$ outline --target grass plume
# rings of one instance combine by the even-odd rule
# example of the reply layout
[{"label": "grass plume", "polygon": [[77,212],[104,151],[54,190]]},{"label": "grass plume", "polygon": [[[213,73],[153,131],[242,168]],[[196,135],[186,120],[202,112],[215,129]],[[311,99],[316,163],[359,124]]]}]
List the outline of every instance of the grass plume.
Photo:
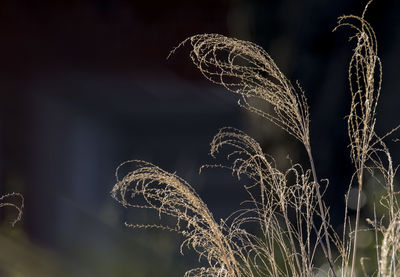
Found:
[{"label": "grass plume", "polygon": [[[190,37],[181,43],[171,53],[186,44],[191,45],[190,58],[205,78],[238,95],[240,106],[274,123],[303,144],[309,159],[307,166],[291,162],[290,166],[284,170],[277,168],[274,158],[264,153],[259,143],[242,131],[231,127],[221,128],[210,143],[210,155],[215,158],[225,153],[223,164],[205,165],[200,169],[217,167],[228,168],[239,179],[245,176],[251,183],[243,187],[250,198],[242,204],[240,209],[227,218],[217,221],[191,185],[174,173],[170,173],[148,162],[136,160],[126,162],[117,168],[116,176],[117,180],[111,194],[122,206],[154,210],[161,216],[175,217],[176,224],[172,226],[159,224],[126,225],[133,228],[158,228],[177,232],[183,236],[181,247],[191,247],[208,266],[187,270],[185,277],[208,277],[315,276],[318,272],[328,276],[354,276],[362,271],[367,277],[366,261],[369,257],[359,257],[357,250],[360,233],[361,207],[361,197],[366,177],[374,179],[374,186],[385,191],[382,195],[374,194],[373,213],[372,218],[365,218],[375,233],[376,255],[376,269],[371,274],[382,277],[391,277],[400,275],[400,246],[398,239],[400,228],[400,212],[395,182],[397,170],[384,139],[399,128],[394,129],[382,137],[375,132],[377,104],[381,90],[382,76],[382,65],[377,53],[377,42],[373,27],[364,19],[370,0],[361,16],[347,15],[340,17],[337,28],[348,26],[356,33],[350,39],[356,41],[348,72],[351,100],[350,112],[347,118],[350,147],[350,156],[355,168],[354,174],[349,183],[349,193],[345,194],[344,229],[341,237],[330,224],[329,208],[322,198],[329,182],[318,179],[311,148],[310,133],[310,115],[305,93],[298,83],[294,86],[279,69],[269,54],[256,44],[216,34],[203,34]],[[349,194],[355,182],[358,190],[355,222],[351,225],[348,209]],[[316,256],[322,252],[329,266],[328,270],[318,266]],[[266,111],[255,104],[254,99],[271,105],[273,109]],[[133,170],[124,176],[119,176],[120,167],[133,166]],[[378,205],[387,212],[381,215],[376,212]],[[250,232],[249,225],[258,231]]]}]

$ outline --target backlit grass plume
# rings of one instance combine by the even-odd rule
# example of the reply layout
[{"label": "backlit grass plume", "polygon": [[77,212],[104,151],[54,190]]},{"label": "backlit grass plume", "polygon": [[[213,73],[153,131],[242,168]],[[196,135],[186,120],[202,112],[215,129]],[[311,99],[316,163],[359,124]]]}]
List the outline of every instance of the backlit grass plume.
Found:
[{"label": "backlit grass plume", "polygon": [[[376,109],[381,91],[382,75],[382,67],[381,62],[377,54],[377,41],[375,33],[372,27],[365,19],[365,14],[369,5],[371,4],[372,0],[366,5],[361,17],[352,15],[347,15],[339,17],[338,25],[334,30],[340,27],[349,27],[355,31],[355,35],[349,39],[356,39],[356,45],[350,61],[348,73],[351,97],[351,103],[350,112],[348,118],[348,133],[350,141],[351,153],[351,158],[355,167],[355,177],[358,187],[356,215],[354,231],[354,240],[351,242],[353,246],[352,256],[351,277],[355,272],[355,265],[358,260],[357,254],[359,225],[360,220],[361,200],[365,175],[363,171],[367,170],[373,175],[377,169],[383,176],[390,201],[389,207],[389,221],[396,222],[394,214],[395,210],[393,180],[395,175],[389,150],[383,142],[383,137],[378,136],[375,131],[376,119]],[[381,276],[393,276],[384,274],[383,272],[379,272]],[[396,128],[384,136],[385,137],[398,128]],[[383,160],[388,160],[385,166]]]},{"label": "backlit grass plume", "polygon": [[208,262],[210,268],[199,268],[188,271],[185,276],[241,276],[236,255],[240,253],[240,246],[237,250],[230,243],[230,239],[235,236],[236,230],[230,230],[223,224],[218,224],[214,219],[211,213],[195,191],[187,182],[174,174],[166,172],[158,167],[146,162],[140,161],[130,161],[136,168],[123,178],[113,187],[112,196],[125,206],[141,208],[154,209],[161,215],[168,215],[176,218],[177,222],[175,227],[156,225],[128,225],[131,227],[160,228],[170,230],[174,230],[183,235],[185,239],[182,245],[193,249],[199,254],[200,258],[204,257]]},{"label": "backlit grass plume", "polygon": [[[276,168],[274,159],[264,154],[259,144],[249,136],[237,129],[227,127],[221,129],[215,136],[211,143],[211,149],[210,153],[214,158],[222,148],[231,148],[226,157],[228,165],[212,165],[203,167],[228,167],[239,178],[243,175],[251,179],[252,185],[244,186],[250,197],[251,207],[242,210],[242,216],[238,216],[233,220],[240,223],[249,222],[257,223],[259,232],[262,233],[262,239],[254,239],[250,245],[251,252],[255,252],[255,256],[263,266],[256,267],[265,269],[259,271],[257,276],[310,276],[314,270],[312,260],[319,243],[312,242],[313,224],[317,202],[316,191],[316,183],[310,180],[311,170],[304,172],[300,164],[293,165],[283,172]],[[283,257],[285,266],[281,266],[278,260]],[[289,214],[293,216],[291,221],[289,218]]]},{"label": "backlit grass plume", "polygon": [[[253,43],[223,36],[218,34],[203,34],[190,37],[184,41],[172,51],[170,55],[183,45],[189,42],[192,47],[190,54],[191,59],[194,64],[207,79],[214,83],[222,85],[229,90],[242,96],[241,101],[238,103],[245,108],[270,120],[285,130],[306,145],[309,145],[309,114],[304,92],[298,93],[295,88],[279,69],[269,54],[259,46]],[[274,113],[268,113],[256,107],[248,101],[252,98],[256,98],[266,102],[272,105],[274,109]]]}]

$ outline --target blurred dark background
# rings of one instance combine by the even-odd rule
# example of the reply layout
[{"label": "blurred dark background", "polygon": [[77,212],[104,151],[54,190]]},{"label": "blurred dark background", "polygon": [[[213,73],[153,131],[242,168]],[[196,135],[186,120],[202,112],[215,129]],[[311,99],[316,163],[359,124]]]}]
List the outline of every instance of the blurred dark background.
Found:
[{"label": "blurred dark background", "polygon": [[[26,203],[22,222],[12,229],[8,223],[16,213],[6,208],[0,211],[0,276],[180,276],[197,262],[188,249],[183,257],[179,253],[180,238],[173,234],[155,231],[130,230],[123,226],[123,222],[138,223],[154,222],[151,214],[124,209],[109,196],[115,180],[114,171],[121,162],[131,159],[142,159],[151,162],[188,180],[201,195],[217,219],[228,216],[246,196],[240,183],[224,170],[208,170],[199,176],[198,167],[210,161],[208,143],[220,127],[232,126],[246,131],[260,142],[266,152],[272,154],[283,167],[288,153],[294,161],[307,163],[301,146],[292,138],[276,127],[240,109],[236,103],[237,97],[206,81],[191,63],[188,54],[189,48],[183,48],[167,60],[169,51],[188,36],[200,33],[218,33],[255,42],[268,51],[291,81],[299,80],[306,92],[311,109],[311,138],[319,176],[330,179],[330,187],[325,197],[333,212],[332,222],[339,228],[343,215],[343,197],[353,171],[348,156],[346,122],[344,118],[348,112],[349,101],[347,67],[352,51],[347,39],[351,32],[345,29],[332,33],[337,17],[344,14],[361,14],[366,1],[344,0],[271,1],[217,0],[189,1],[124,1],[120,0],[76,1],[40,1],[2,0],[0,6],[0,194],[15,191],[24,194]],[[377,33],[384,74],[382,97],[378,110],[377,130],[382,134],[400,121],[398,110],[400,28],[400,2],[392,1],[374,1],[366,15]],[[392,148],[395,159],[399,146]]]}]

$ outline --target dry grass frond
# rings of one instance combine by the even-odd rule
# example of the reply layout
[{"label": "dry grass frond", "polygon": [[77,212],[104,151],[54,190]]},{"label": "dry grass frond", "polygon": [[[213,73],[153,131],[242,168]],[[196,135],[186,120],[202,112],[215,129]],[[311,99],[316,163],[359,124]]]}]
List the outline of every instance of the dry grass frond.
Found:
[{"label": "dry grass frond", "polygon": [[[348,131],[350,140],[351,152],[351,157],[358,173],[358,178],[361,178],[363,169],[368,159],[368,155],[373,150],[371,143],[376,135],[374,131],[376,120],[376,108],[380,94],[382,79],[382,67],[381,62],[377,54],[377,44],[375,32],[370,25],[364,18],[367,6],[362,17],[351,15],[343,16],[339,17],[338,25],[334,30],[340,27],[348,26],[356,31],[356,35],[349,39],[356,39],[356,46],[352,57],[350,63],[348,72],[351,96],[351,104],[350,113],[348,117]],[[377,76],[378,80],[374,80]]]},{"label": "dry grass frond", "polygon": [[367,162],[371,161],[371,154],[378,150],[374,147],[373,139],[378,137],[375,133],[376,113],[376,109],[380,93],[382,80],[382,67],[381,62],[377,54],[377,42],[375,33],[372,27],[364,18],[366,11],[372,0],[366,5],[361,17],[352,15],[347,15],[340,17],[336,28],[347,26],[356,31],[356,34],[350,39],[356,39],[356,44],[353,55],[350,61],[348,74],[351,96],[351,103],[350,112],[348,118],[348,131],[351,149],[351,157],[355,166],[358,185],[358,193],[353,248],[353,252],[351,276],[355,275],[354,274],[357,257],[357,243],[360,215],[360,199],[363,186],[363,181],[364,171],[367,167]]},{"label": "dry grass frond", "polygon": [[[242,96],[239,104],[243,107],[273,122],[285,130],[306,145],[309,145],[309,114],[308,107],[304,93],[298,85],[300,92],[299,94],[294,87],[277,66],[269,54],[259,46],[253,43],[223,36],[218,34],[201,34],[190,37],[184,41],[170,53],[170,55],[186,43],[190,43],[192,47],[190,54],[193,63],[207,79],[214,83],[221,85],[229,90]],[[272,105],[274,109],[274,114],[263,111],[253,105],[249,101],[250,98],[255,98],[266,102]]]},{"label": "dry grass frond", "polygon": [[[376,216],[376,203],[374,203],[374,220],[368,220],[375,227],[375,238],[377,246],[377,260],[378,272],[380,276],[393,276],[396,271],[395,263],[391,264],[389,275],[387,275],[385,260],[387,256],[388,247],[382,246],[379,250],[378,231],[382,232],[384,236],[383,244],[387,244],[390,239],[394,241],[396,234],[394,227],[398,219],[396,215],[399,210],[399,205],[395,196],[394,179],[398,168],[393,168],[393,162],[390,153],[383,140],[399,128],[399,126],[380,138],[375,132],[376,118],[376,109],[381,90],[382,76],[382,65],[377,53],[377,41],[375,33],[372,27],[365,19],[365,14],[368,7],[372,2],[372,0],[366,5],[361,17],[350,15],[340,17],[336,29],[345,26],[352,28],[356,33],[350,40],[355,39],[356,44],[350,63],[348,72],[351,96],[351,106],[348,118],[348,131],[351,149],[351,157],[355,167],[355,177],[358,184],[358,191],[356,215],[354,233],[354,239],[350,238],[349,246],[352,244],[352,259],[351,276],[354,275],[357,258],[357,244],[360,216],[360,197],[363,189],[364,175],[365,170],[385,187],[386,193],[379,201],[388,211],[388,219],[390,223],[388,231],[377,223],[383,221]],[[380,174],[382,181],[375,177],[376,170]],[[397,250],[392,248],[392,257],[394,257]]]},{"label": "dry grass frond", "polygon": [[[213,276],[242,276],[239,268],[240,266],[236,256],[239,254],[241,248],[237,249],[232,248],[229,238],[238,230],[229,230],[223,225],[218,224],[214,219],[210,211],[191,186],[185,181],[176,175],[165,171],[154,165],[143,161],[134,160],[121,165],[131,164],[136,168],[121,179],[119,179],[117,170],[117,182],[112,191],[112,196],[124,206],[128,207],[147,208],[156,210],[160,215],[167,215],[176,218],[177,222],[174,228],[166,226],[156,226],[158,227],[174,230],[183,235],[185,239],[182,245],[191,248],[199,254],[200,258],[206,258],[210,268],[204,269],[198,269],[186,272],[186,276],[211,276],[210,274],[218,272],[218,275],[212,275]],[[131,225],[137,227],[154,228],[155,225]]]},{"label": "dry grass frond", "polygon": [[17,222],[21,220],[23,212],[24,202],[24,197],[19,193],[11,193],[0,196],[0,208],[5,207],[11,207],[17,210],[17,216],[11,223],[13,227]]}]

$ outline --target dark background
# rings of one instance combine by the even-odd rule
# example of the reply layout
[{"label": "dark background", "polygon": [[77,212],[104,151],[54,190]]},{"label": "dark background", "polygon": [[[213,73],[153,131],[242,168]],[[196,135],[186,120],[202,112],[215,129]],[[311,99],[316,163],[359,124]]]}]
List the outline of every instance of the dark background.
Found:
[{"label": "dark background", "polygon": [[[200,33],[219,33],[257,43],[269,52],[283,72],[293,81],[299,80],[306,92],[311,109],[311,139],[319,177],[331,179],[326,199],[333,212],[332,220],[339,229],[343,214],[343,197],[353,171],[350,161],[345,120],[349,105],[347,67],[352,51],[347,39],[351,32],[344,29],[332,34],[337,17],[344,14],[361,14],[366,1],[345,0],[219,1],[124,1],[120,0],[76,1],[38,1],[2,0],[0,8],[0,194],[15,191],[24,194],[26,202],[23,219],[13,230],[9,225],[14,210],[1,209],[0,248],[0,276],[180,276],[197,262],[188,249],[183,257],[179,254],[180,237],[173,234],[155,231],[130,230],[123,226],[123,222],[138,223],[154,222],[152,215],[138,211],[124,209],[110,197],[109,193],[113,186],[115,168],[124,160],[139,159],[149,161],[188,180],[201,195],[217,219],[228,216],[246,196],[242,188],[243,183],[234,179],[228,171],[214,170],[198,175],[198,168],[211,160],[207,154],[210,140],[220,127],[231,126],[244,130],[260,142],[266,152],[273,155],[283,168],[286,155],[307,165],[303,149],[295,140],[276,127],[241,110],[236,103],[238,97],[206,81],[191,63],[188,54],[189,48],[183,48],[167,60],[169,51],[188,36]],[[377,33],[384,74],[382,95],[378,111],[377,131],[381,134],[391,129],[400,119],[398,111],[400,28],[400,2],[392,0],[374,2],[366,15]],[[397,146],[392,148],[396,159]]]}]

